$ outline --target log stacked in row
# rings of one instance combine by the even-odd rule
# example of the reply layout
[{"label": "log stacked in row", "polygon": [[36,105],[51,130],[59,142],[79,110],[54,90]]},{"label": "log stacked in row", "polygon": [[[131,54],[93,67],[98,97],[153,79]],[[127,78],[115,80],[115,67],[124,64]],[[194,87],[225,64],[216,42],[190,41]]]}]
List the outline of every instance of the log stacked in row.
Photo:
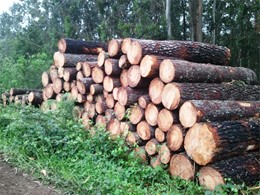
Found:
[{"label": "log stacked in row", "polygon": [[[45,101],[41,104],[44,109],[55,108],[55,103],[48,104],[49,100],[60,101],[64,98],[71,98],[77,101],[74,112],[76,116],[82,118],[83,123],[87,129],[91,129],[89,121],[93,120],[95,124],[104,125],[112,137],[121,136],[129,146],[134,146],[136,153],[144,162],[148,162],[154,167],[163,164],[168,165],[169,173],[187,180],[193,180],[199,171],[199,182],[212,190],[218,184],[224,183],[224,177],[229,177],[238,182],[245,182],[250,185],[259,180],[259,161],[255,160],[260,156],[256,152],[259,147],[259,139],[260,87],[257,83],[256,75],[252,70],[241,67],[227,67],[231,53],[228,48],[196,42],[176,41],[162,41],[131,39],[112,39],[108,45],[101,43],[80,41],[68,39],[61,39],[58,45],[59,51],[54,54],[54,65],[50,67],[50,71],[42,73],[43,95]],[[233,172],[228,171],[228,164],[233,164]]]}]

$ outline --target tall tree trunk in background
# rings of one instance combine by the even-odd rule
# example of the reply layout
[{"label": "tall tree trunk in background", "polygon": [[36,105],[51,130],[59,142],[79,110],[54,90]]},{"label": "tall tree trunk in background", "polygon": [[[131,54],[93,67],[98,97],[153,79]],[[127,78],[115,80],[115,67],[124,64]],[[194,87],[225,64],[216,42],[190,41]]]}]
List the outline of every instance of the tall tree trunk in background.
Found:
[{"label": "tall tree trunk in background", "polygon": [[216,11],[216,0],[213,0],[213,7],[212,12],[213,22],[212,37],[212,43],[215,44],[216,42],[216,19],[215,15]]},{"label": "tall tree trunk in background", "polygon": [[171,20],[171,0],[166,0],[166,14],[167,30],[167,35],[168,39],[171,39],[172,37]]},{"label": "tall tree trunk in background", "polygon": [[187,29],[186,24],[186,16],[185,12],[186,6],[186,0],[182,0],[182,7],[183,21],[183,40],[186,40],[186,27]]},{"label": "tall tree trunk in background", "polygon": [[191,28],[192,34],[191,38],[193,42],[194,41],[202,42],[202,0],[189,0],[189,8],[191,20]]}]

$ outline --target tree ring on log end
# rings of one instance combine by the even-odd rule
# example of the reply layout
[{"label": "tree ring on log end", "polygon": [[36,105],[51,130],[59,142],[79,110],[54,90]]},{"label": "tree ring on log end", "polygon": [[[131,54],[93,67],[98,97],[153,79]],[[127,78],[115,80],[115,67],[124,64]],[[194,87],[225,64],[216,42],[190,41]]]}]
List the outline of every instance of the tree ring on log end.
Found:
[{"label": "tree ring on log end", "polygon": [[197,115],[198,111],[195,106],[194,106],[192,102],[186,102],[180,107],[179,114],[179,119],[182,125],[186,128],[188,127],[192,127],[197,121]]},{"label": "tree ring on log end", "polygon": [[179,88],[173,83],[168,83],[164,88],[162,94],[162,103],[167,109],[172,110],[176,109],[178,107],[180,100],[181,96]]},{"label": "tree ring on log end", "polygon": [[142,58],[142,48],[140,44],[136,41],[133,41],[130,46],[130,47],[127,52],[127,57],[130,63],[134,65],[135,65],[139,64]]},{"label": "tree ring on log end", "polygon": [[174,80],[175,74],[175,69],[172,61],[168,59],[164,59],[160,65],[159,72],[160,78],[163,82],[168,83],[169,83]]}]

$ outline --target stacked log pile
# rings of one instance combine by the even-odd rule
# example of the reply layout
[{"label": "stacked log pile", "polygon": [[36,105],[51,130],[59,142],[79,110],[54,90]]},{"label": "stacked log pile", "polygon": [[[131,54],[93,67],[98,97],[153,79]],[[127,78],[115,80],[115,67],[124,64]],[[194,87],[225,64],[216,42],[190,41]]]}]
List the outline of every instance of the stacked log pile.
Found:
[{"label": "stacked log pile", "polygon": [[[203,43],[184,41],[157,41],[126,38],[127,39],[113,39],[107,45],[103,43],[79,41],[70,39],[61,39],[58,44],[59,51],[54,53],[54,63],[49,70],[42,74],[42,83],[44,87],[42,95],[44,109],[55,108],[55,103],[51,107],[46,103],[50,100],[62,101],[63,97],[74,99],[76,103],[74,111],[75,115],[80,118],[87,129],[91,129],[89,121],[93,120],[95,124],[103,125],[113,138],[121,136],[129,146],[133,146],[136,153],[144,162],[148,162],[153,167],[167,165],[170,174],[188,180],[192,180],[199,174],[199,183],[210,189],[214,189],[216,185],[224,183],[224,178],[228,177],[238,182],[244,182],[251,185],[260,180],[259,175],[259,154],[255,151],[259,150],[260,104],[260,85],[257,85],[257,78],[255,73],[248,68],[228,66],[230,56],[230,52],[228,48]],[[233,171],[228,168],[231,163]]]}]

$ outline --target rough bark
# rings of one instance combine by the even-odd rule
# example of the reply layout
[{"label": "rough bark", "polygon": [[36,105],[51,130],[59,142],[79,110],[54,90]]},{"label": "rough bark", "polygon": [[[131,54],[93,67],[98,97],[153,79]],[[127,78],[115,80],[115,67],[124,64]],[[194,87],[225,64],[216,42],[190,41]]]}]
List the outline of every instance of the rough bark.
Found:
[{"label": "rough bark", "polygon": [[118,101],[121,105],[125,106],[129,106],[135,104],[133,103],[137,103],[138,99],[141,95],[147,94],[147,90],[143,89],[142,90],[138,89],[133,89],[129,87],[120,87],[118,91]]},{"label": "rough bark", "polygon": [[161,81],[159,77],[154,78],[150,83],[149,88],[149,95],[152,102],[157,105],[161,103],[162,101],[162,94],[165,84]]},{"label": "rough bark", "polygon": [[154,127],[150,126],[147,122],[143,120],[144,121],[139,122],[137,125],[137,132],[139,136],[142,140],[149,140],[154,137],[155,129]]},{"label": "rough bark", "polygon": [[201,168],[198,174],[199,184],[211,190],[214,190],[217,185],[221,184],[225,184],[225,178],[229,178],[236,183],[239,184],[245,183],[247,186],[251,186],[256,185],[260,178],[259,171],[260,173],[260,164],[259,159],[260,157],[259,152],[253,152],[249,153],[244,154],[246,155],[241,155],[231,158],[225,160],[219,161],[211,165],[205,166]]},{"label": "rough bark", "polygon": [[181,41],[171,40],[167,41],[145,40],[140,40],[142,39],[133,41],[127,51],[127,55],[128,59],[131,64],[139,64],[144,55],[160,55],[178,58],[179,59],[183,59],[189,61],[201,63],[210,63],[215,64],[224,65],[228,64],[230,57],[230,51],[228,48],[215,45],[198,42],[185,41]]},{"label": "rough bark", "polygon": [[160,65],[159,72],[160,78],[163,82],[168,83],[173,81],[178,82],[182,82],[213,83],[230,82],[233,80],[239,80],[249,84],[253,84],[257,83],[257,77],[254,71],[250,69],[242,67],[219,66],[217,65],[198,63],[191,62],[180,60],[173,60],[165,59]]},{"label": "rough bark", "polygon": [[236,120],[238,119],[251,117],[260,115],[260,101],[229,101],[207,100],[191,100],[184,103],[180,108],[179,113],[179,117],[181,124],[185,127],[192,127],[195,123],[200,122],[213,121]]},{"label": "rough bark", "polygon": [[130,111],[129,119],[132,124],[137,124],[142,120],[144,119],[144,111],[139,105],[135,105],[131,107],[130,108],[129,112]]},{"label": "rough bark", "polygon": [[256,150],[259,148],[260,138],[259,136],[260,120],[259,118],[253,119],[248,120],[232,121],[225,121],[206,123],[196,123],[187,133],[185,137],[184,146],[187,153],[194,161],[200,165],[205,165],[211,162],[216,162],[216,161],[229,158],[233,156],[239,155],[251,150]]},{"label": "rough bark", "polygon": [[73,39],[63,38],[59,40],[58,44],[58,48],[60,52],[64,53],[83,54],[91,54],[96,55],[103,51],[107,51],[108,50],[108,46],[106,43],[100,42],[89,41],[79,40]]},{"label": "rough bark", "polygon": [[233,82],[216,84],[206,83],[168,83],[164,88],[162,94],[162,103],[166,108],[171,110],[176,109],[179,105],[181,100],[235,100],[252,101],[256,101],[260,100],[260,85],[247,85],[238,81]]},{"label": "rough bark", "polygon": [[178,124],[179,122],[178,116],[178,112],[176,111],[172,111],[165,108],[161,109],[158,115],[158,126],[162,131],[166,132],[170,129],[173,124]]},{"label": "rough bark", "polygon": [[151,101],[149,94],[145,94],[147,95],[143,95],[138,98],[138,103],[141,108],[145,109],[147,106]]}]

